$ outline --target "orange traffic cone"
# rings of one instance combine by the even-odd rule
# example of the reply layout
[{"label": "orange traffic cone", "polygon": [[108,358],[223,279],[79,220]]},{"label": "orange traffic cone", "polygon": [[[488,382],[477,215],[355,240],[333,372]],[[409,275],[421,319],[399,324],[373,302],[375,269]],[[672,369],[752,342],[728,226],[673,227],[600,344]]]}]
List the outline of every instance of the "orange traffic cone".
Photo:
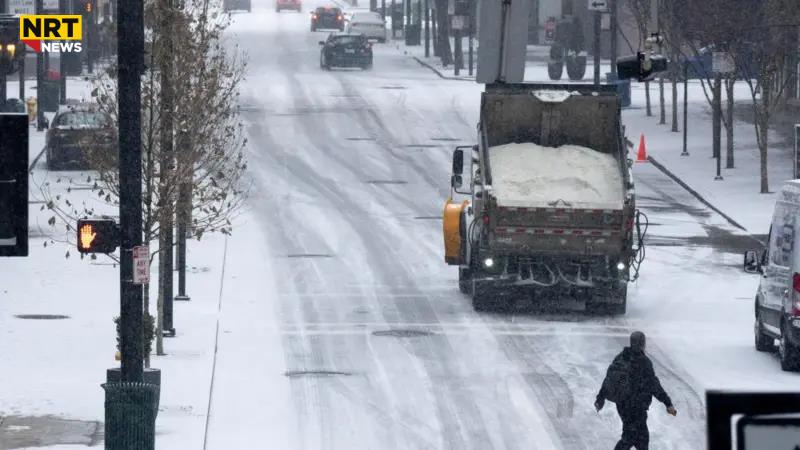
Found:
[{"label": "orange traffic cone", "polygon": [[646,162],[648,161],[647,156],[646,146],[644,134],[641,134],[640,141],[638,149],[636,162]]}]

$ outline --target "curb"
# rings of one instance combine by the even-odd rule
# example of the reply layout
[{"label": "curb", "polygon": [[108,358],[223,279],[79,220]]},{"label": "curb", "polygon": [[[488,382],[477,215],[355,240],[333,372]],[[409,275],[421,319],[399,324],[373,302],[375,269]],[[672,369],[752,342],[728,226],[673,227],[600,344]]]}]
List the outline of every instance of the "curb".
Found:
[{"label": "curb", "polygon": [[663,165],[656,160],[652,156],[648,156],[648,160],[655,167],[682,187],[699,201],[709,208],[711,209],[724,218],[733,226],[745,232],[749,233],[745,228],[718,208],[712,204],[701,195]]},{"label": "curb", "polygon": [[46,149],[47,148],[43,148],[38,155],[37,155],[29,166],[29,173],[32,173],[35,167],[44,154]]},{"label": "curb", "polygon": [[470,78],[457,77],[453,76],[448,76],[441,73],[438,69],[426,62],[420,59],[419,57],[411,55],[412,58],[422,66],[427,68],[432,71],[438,76],[442,79],[460,81],[464,81],[475,82],[475,80]]}]

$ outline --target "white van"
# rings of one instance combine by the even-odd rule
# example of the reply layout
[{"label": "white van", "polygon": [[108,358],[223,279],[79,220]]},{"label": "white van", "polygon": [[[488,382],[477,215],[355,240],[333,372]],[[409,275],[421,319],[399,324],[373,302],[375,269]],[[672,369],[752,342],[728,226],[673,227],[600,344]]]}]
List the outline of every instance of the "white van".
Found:
[{"label": "white van", "polygon": [[755,300],[755,346],[758,351],[776,351],[775,340],[779,341],[777,348],[783,371],[800,371],[800,239],[795,238],[800,230],[800,180],[793,180],[785,183],[778,196],[771,224],[767,247],[759,253],[754,250],[747,251],[744,256],[744,271],[762,274]]}]

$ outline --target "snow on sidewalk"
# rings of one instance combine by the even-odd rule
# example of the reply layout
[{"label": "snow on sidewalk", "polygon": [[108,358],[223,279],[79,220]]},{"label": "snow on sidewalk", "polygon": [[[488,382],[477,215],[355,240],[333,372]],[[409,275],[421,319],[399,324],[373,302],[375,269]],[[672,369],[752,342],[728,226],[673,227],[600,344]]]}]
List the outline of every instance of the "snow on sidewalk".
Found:
[{"label": "snow on sidewalk", "polygon": [[[654,158],[708,201],[745,228],[750,234],[763,234],[767,233],[776,194],[760,194],[760,172],[759,157],[754,126],[741,120],[735,120],[735,169],[725,169],[725,138],[723,129],[722,148],[723,155],[722,168],[723,180],[715,180],[716,170],[716,160],[712,158],[712,146],[711,109],[703,94],[699,81],[691,81],[689,87],[688,156],[681,156],[683,131],[682,110],[683,85],[679,85],[680,110],[680,133],[671,133],[671,87],[667,82],[664,95],[667,99],[667,125],[658,125],[658,87],[654,82],[651,86],[654,117],[647,117],[645,113],[645,91],[643,83],[634,83],[632,91],[632,107],[623,111],[623,122],[629,139],[635,143],[635,152],[641,134],[645,135],[648,155]],[[792,158],[791,149],[786,147],[778,133],[771,131],[770,136],[770,150],[768,162],[771,192],[778,191],[783,181],[792,178]],[[752,101],[747,87],[741,81],[737,86],[735,98],[741,105]]]}]

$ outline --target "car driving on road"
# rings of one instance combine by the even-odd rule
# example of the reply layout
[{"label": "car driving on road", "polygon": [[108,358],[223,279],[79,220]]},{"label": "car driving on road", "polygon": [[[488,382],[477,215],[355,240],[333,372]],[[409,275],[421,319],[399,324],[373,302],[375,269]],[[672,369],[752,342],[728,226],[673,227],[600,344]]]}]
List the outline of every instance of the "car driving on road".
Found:
[{"label": "car driving on road", "polygon": [[88,103],[80,103],[61,107],[56,114],[49,129],[46,134],[46,141],[45,145],[47,168],[52,171],[73,169],[77,170],[92,169],[99,169],[115,162],[117,137],[110,117],[105,113],[97,109],[97,105]]},{"label": "car driving on road", "polygon": [[331,34],[326,41],[321,41],[318,43],[322,46],[320,56],[320,67],[327,70],[333,67],[359,67],[365,70],[371,69],[373,62],[373,57],[372,46],[364,35],[358,34]]},{"label": "car driving on road", "polygon": [[369,39],[374,39],[380,42],[386,42],[387,36],[387,32],[385,23],[379,15],[372,13],[356,13],[351,17],[347,23],[345,31],[349,34],[362,34]]},{"label": "car driving on road", "polygon": [[786,371],[800,371],[800,239],[796,239],[800,224],[800,180],[793,180],[785,183],[778,195],[773,215],[766,249],[759,253],[753,250],[745,252],[744,269],[748,272],[761,274],[760,284],[755,297],[755,319],[754,324],[755,346],[758,351],[775,351],[775,340],[780,341],[777,347],[782,369]]},{"label": "car driving on road", "polygon": [[311,25],[310,27],[311,31],[315,31],[319,29],[337,29],[340,31],[344,31],[344,17],[341,9],[336,7],[329,7],[319,7],[311,12]]},{"label": "car driving on road", "polygon": [[301,0],[276,0],[276,12],[280,12],[282,10],[294,10],[300,13],[302,8]]}]

